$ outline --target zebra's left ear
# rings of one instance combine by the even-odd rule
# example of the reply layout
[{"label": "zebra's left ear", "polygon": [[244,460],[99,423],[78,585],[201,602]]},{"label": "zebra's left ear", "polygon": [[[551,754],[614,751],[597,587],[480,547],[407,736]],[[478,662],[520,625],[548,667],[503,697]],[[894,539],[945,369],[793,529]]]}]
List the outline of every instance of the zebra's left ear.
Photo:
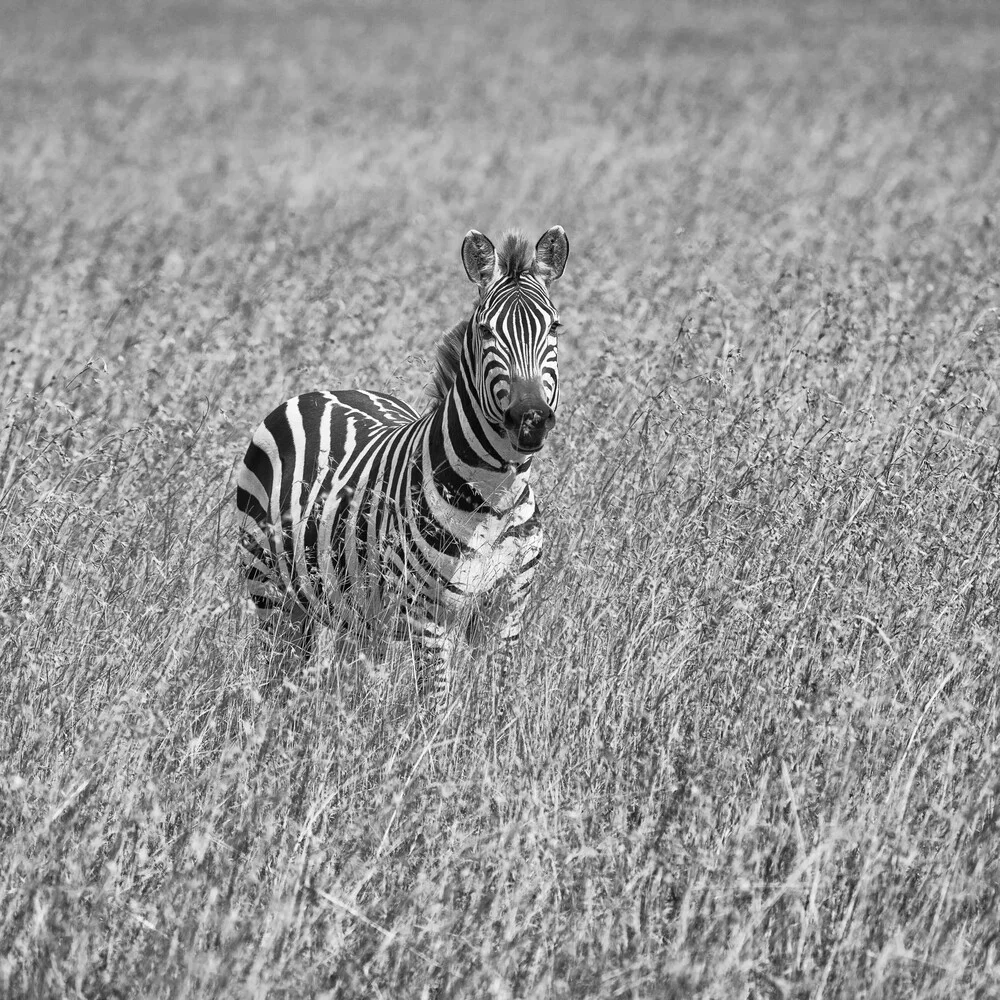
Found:
[{"label": "zebra's left ear", "polygon": [[535,253],[535,260],[542,273],[540,275],[547,283],[558,279],[563,273],[568,258],[569,248],[568,239],[562,227],[557,225],[546,231],[536,244]]},{"label": "zebra's left ear", "polygon": [[475,230],[470,230],[463,241],[462,250],[462,259],[469,278],[482,288],[486,288],[490,283],[494,275],[497,263],[496,251],[491,241],[483,234]]}]

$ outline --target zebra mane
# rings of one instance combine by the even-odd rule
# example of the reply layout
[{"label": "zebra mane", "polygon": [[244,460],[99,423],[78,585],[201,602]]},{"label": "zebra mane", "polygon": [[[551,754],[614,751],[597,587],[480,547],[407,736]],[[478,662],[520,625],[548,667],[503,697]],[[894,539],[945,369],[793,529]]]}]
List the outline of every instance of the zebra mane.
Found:
[{"label": "zebra mane", "polygon": [[436,409],[443,404],[446,395],[456,381],[460,365],[464,335],[469,321],[465,320],[455,325],[442,339],[437,348],[435,369],[432,376],[432,383],[428,388],[428,394],[432,401],[432,409]]},{"label": "zebra mane", "polygon": [[512,229],[504,234],[496,251],[501,275],[505,277],[518,277],[521,273],[531,270],[535,262],[535,248],[522,232]]}]

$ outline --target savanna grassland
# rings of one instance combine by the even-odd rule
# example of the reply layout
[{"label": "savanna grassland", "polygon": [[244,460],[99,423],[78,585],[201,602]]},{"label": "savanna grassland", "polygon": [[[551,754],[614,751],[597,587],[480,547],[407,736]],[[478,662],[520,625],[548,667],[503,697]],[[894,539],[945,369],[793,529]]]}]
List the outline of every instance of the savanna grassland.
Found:
[{"label": "savanna grassland", "polygon": [[[987,998],[1000,995],[1000,717],[998,713],[1000,424],[1000,18],[993,3],[454,3],[21,3],[0,10],[0,992],[2,997]],[[552,295],[562,311],[562,408],[536,474],[550,537],[500,722],[480,655],[463,656],[451,713],[424,726],[406,662],[324,662],[270,694],[233,570],[232,473],[259,418],[296,390],[357,385],[392,391],[423,407],[436,340],[473,302],[458,252],[465,231],[519,225],[533,237],[557,222],[570,234],[571,261]]]}]

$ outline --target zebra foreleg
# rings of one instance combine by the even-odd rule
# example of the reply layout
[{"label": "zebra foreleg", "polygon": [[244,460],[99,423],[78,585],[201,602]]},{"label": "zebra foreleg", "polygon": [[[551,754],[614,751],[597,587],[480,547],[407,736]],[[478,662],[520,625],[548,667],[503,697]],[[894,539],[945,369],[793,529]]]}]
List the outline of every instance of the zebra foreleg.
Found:
[{"label": "zebra foreleg", "polygon": [[453,630],[433,620],[409,621],[410,638],[413,656],[416,684],[419,697],[440,716],[446,710],[450,695],[452,659],[455,647],[455,639]]},{"label": "zebra foreleg", "polygon": [[498,626],[487,644],[490,651],[487,661],[492,685],[495,718],[504,719],[511,701],[508,684],[513,672],[515,648],[520,644],[523,620],[536,567],[541,554],[542,532],[538,530],[528,536],[522,555],[520,570],[511,580],[501,602],[497,618]]},{"label": "zebra foreleg", "polygon": [[495,655],[499,661],[504,661],[505,665],[501,679],[505,681],[507,669],[511,666],[514,648],[520,641],[523,619],[537,565],[541,555],[543,534],[539,528],[529,537],[522,553],[522,561],[518,573],[510,582],[497,635],[499,647]]}]

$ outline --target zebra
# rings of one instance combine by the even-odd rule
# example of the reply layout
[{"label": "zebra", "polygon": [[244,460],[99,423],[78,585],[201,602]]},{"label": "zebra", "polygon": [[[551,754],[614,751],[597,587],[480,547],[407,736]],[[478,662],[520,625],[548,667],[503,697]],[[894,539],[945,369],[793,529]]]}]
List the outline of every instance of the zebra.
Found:
[{"label": "zebra", "polygon": [[240,568],[270,650],[271,664],[308,663],[314,653],[316,626],[333,626],[356,637],[363,650],[385,650],[392,639],[411,643],[419,692],[441,710],[449,700],[451,659],[462,637],[475,646],[492,637],[502,685],[520,634],[531,581],[543,550],[543,531],[530,480],[532,463],[554,423],[559,399],[556,332],[561,322],[547,290],[563,273],[570,248],[563,227],[553,226],[534,245],[517,231],[506,232],[497,247],[476,229],[464,236],[461,253],[467,275],[479,288],[472,317],[455,325],[438,345],[429,410],[422,414],[391,395],[358,389],[306,392],[279,405],[257,426],[237,474],[236,505],[240,517]]}]

